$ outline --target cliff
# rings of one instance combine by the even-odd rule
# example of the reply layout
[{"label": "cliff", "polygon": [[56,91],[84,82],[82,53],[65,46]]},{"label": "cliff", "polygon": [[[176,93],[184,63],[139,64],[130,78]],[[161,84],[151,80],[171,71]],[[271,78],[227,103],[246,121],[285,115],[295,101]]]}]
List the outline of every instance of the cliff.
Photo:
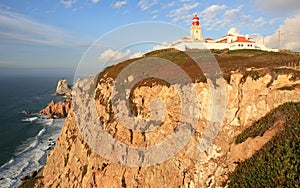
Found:
[{"label": "cliff", "polygon": [[[281,130],[279,121],[277,128],[271,127],[261,138],[253,142],[248,140],[239,144],[235,144],[236,137],[253,123],[281,104],[292,101],[300,101],[300,72],[290,68],[272,68],[266,63],[267,68],[252,69],[240,71],[234,71],[227,66],[221,67],[225,73],[230,73],[230,77],[216,79],[213,86],[219,87],[224,86],[224,93],[215,93],[210,80],[203,82],[195,82],[189,85],[196,89],[196,100],[192,92],[185,92],[184,98],[178,94],[178,90],[190,91],[186,85],[167,84],[151,80],[147,82],[139,83],[130,91],[124,90],[125,94],[130,101],[130,110],[137,119],[157,119],[162,120],[159,126],[150,124],[147,132],[133,130],[137,128],[126,124],[129,120],[124,121],[121,116],[117,116],[115,112],[127,114],[122,100],[114,101],[114,93],[113,88],[117,67],[111,67],[100,74],[98,78],[91,78],[79,81],[75,87],[74,98],[75,104],[70,111],[55,147],[47,158],[47,164],[39,174],[35,184],[36,187],[172,187],[220,187],[227,178],[229,173],[235,170],[238,163],[250,157],[274,136],[277,132]],[[181,139],[175,140],[168,145],[163,145],[184,129],[176,128],[178,124],[191,121],[181,116],[184,110],[194,113],[199,117],[191,131],[178,137],[186,140],[184,136],[190,136],[185,143],[181,143]],[[188,108],[182,108],[181,100],[186,100],[193,103],[198,101],[200,110]],[[157,146],[162,148],[143,153],[138,152],[134,156],[135,148],[149,148],[153,146]],[[100,135],[107,132],[114,141],[105,140]],[[218,115],[225,117],[222,122],[218,121]],[[129,76],[125,81],[130,83],[133,78]],[[254,58],[248,57],[251,66]],[[218,111],[224,107],[224,115]],[[258,144],[251,147],[250,143]],[[84,101],[91,98],[96,100]],[[84,104],[88,108],[81,108]],[[118,104],[115,109],[113,104]],[[246,57],[242,60],[247,62]],[[165,105],[160,105],[162,101]],[[150,153],[154,151],[159,153]]]},{"label": "cliff", "polygon": [[70,98],[68,98],[63,101],[58,103],[52,100],[46,107],[38,112],[41,114],[47,115],[49,119],[57,117],[58,118],[62,118],[66,117],[69,112],[71,108],[71,104],[72,102]]},{"label": "cliff", "polygon": [[59,80],[57,86],[55,94],[58,95],[70,95],[72,90],[71,89],[69,86],[67,79],[63,78]]}]

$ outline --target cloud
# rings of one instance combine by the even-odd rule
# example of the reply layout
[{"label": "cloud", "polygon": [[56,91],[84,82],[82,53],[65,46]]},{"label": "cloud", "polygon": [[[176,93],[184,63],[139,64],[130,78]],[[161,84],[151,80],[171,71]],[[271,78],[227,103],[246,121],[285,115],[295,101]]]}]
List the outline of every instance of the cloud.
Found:
[{"label": "cloud", "polygon": [[0,65],[7,65],[10,64],[6,61],[1,61],[0,59]]},{"label": "cloud", "polygon": [[59,28],[39,22],[23,14],[18,13],[7,10],[1,9],[0,14],[0,41],[13,41],[18,42],[35,44],[50,45],[57,46],[62,45],[66,45],[66,41],[71,40],[69,36],[68,38],[67,32]]},{"label": "cloud", "polygon": [[258,8],[270,14],[275,15],[280,15],[285,14],[283,15],[299,12],[300,8],[300,1],[298,0],[256,0],[256,2],[255,2]]},{"label": "cloud", "polygon": [[153,48],[153,50],[159,50],[168,48],[171,46],[166,42],[162,42],[161,44],[157,45],[156,44]]},{"label": "cloud", "polygon": [[214,19],[217,16],[227,8],[225,5],[211,5],[211,6],[203,10],[200,14],[204,21],[205,20],[210,20]]},{"label": "cloud", "polygon": [[60,0],[60,3],[64,5],[66,8],[70,8],[72,5],[76,3],[76,0]]},{"label": "cloud", "polygon": [[213,5],[203,10],[200,14],[200,21],[202,20],[204,21],[200,24],[204,26],[206,30],[221,29],[221,30],[227,27],[232,25],[233,23],[237,22],[240,24],[247,21],[249,24],[251,21],[250,22],[251,18],[249,15],[244,15],[241,11],[243,5],[238,6],[240,7],[230,9],[225,5]]},{"label": "cloud", "polygon": [[239,14],[243,5],[240,5],[239,7],[232,9],[226,10],[223,16],[223,20],[224,24],[227,23],[227,24],[233,21],[234,20],[239,18]]},{"label": "cloud", "polygon": [[133,54],[128,58],[131,59],[138,58],[143,56],[145,54],[141,52],[137,52]]},{"label": "cloud", "polygon": [[92,3],[96,4],[97,3],[101,1],[99,0],[92,0]]},{"label": "cloud", "polygon": [[175,5],[175,1],[171,1],[173,2],[168,3],[162,7],[164,9],[172,7]]},{"label": "cloud", "polygon": [[138,3],[138,7],[139,5],[140,9],[144,11],[157,4],[158,2],[158,0],[140,0]]},{"label": "cloud", "polygon": [[119,51],[115,51],[111,49],[107,49],[109,50],[104,51],[99,57],[98,59],[102,62],[106,62],[108,61],[113,62],[117,62],[122,61],[128,59],[129,56],[131,52],[129,49],[127,51],[123,52]]},{"label": "cloud", "polygon": [[168,17],[172,18],[173,23],[174,22],[177,22],[181,20],[188,24],[188,22],[189,24],[193,15],[189,12],[193,9],[197,8],[199,5],[199,3],[197,2],[193,4],[185,4],[181,7],[170,11]]},{"label": "cloud", "polygon": [[[278,30],[280,30],[281,34],[281,41],[280,39],[281,45],[281,49],[287,49],[300,51],[300,33],[299,35],[300,28],[299,22],[300,18],[300,14],[298,14],[290,18],[285,19],[284,23],[283,24],[279,26],[279,28],[273,35],[267,36],[264,37],[264,42],[267,47],[273,48],[277,48],[278,46]],[[258,42],[262,43],[262,37]]]},{"label": "cloud", "polygon": [[118,1],[114,4],[113,5],[112,7],[118,9],[124,5],[128,4],[127,3],[127,1]]},{"label": "cloud", "polygon": [[240,35],[240,34],[237,28],[233,27],[229,29],[227,33],[228,34],[236,35]]},{"label": "cloud", "polygon": [[260,17],[258,18],[255,20],[254,20],[253,24],[256,28],[260,28],[264,27],[267,23],[264,19],[265,18]]}]

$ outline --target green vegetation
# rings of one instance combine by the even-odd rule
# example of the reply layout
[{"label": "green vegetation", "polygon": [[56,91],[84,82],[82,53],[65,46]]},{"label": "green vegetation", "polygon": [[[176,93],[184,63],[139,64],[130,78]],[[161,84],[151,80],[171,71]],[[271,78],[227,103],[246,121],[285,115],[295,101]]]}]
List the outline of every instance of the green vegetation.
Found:
[{"label": "green vegetation", "polygon": [[[170,61],[179,66],[190,78],[194,82],[207,82],[207,77],[212,78],[219,77],[215,75],[222,75],[229,83],[232,71],[244,73],[244,80],[249,76],[255,80],[268,73],[272,74],[274,79],[277,78],[278,74],[293,74],[292,79],[300,79],[300,72],[292,69],[280,69],[277,67],[285,66],[292,62],[300,62],[300,57],[298,53],[282,53],[268,52],[257,50],[237,50],[233,51],[225,50],[211,50],[211,52],[207,50],[191,50],[184,52],[173,49],[164,49],[150,52],[139,58],[131,59],[118,63],[118,64],[107,67],[98,75],[98,81],[100,82],[102,78],[107,77],[115,79],[123,69],[133,62],[143,59],[143,58],[154,57],[165,59]],[[212,59],[211,58],[213,54],[221,69],[221,72],[214,72],[213,75],[207,75],[205,77],[201,68],[207,68],[211,71],[213,67],[211,63]],[[144,80],[150,84],[164,84],[167,82],[162,82],[154,78],[149,78],[151,81]],[[190,58],[187,54],[192,54],[202,62],[201,67]],[[165,70],[160,71],[173,71],[165,67]],[[96,100],[99,96],[99,93],[96,93]],[[250,67],[253,71],[247,71]],[[271,85],[272,81],[268,84]]]},{"label": "green vegetation", "polygon": [[228,51],[228,54],[232,54],[245,55],[256,56],[260,56],[264,55],[269,54],[275,55],[279,53],[273,52],[269,52],[260,50],[250,49],[242,49],[240,50],[236,50]]},{"label": "green vegetation", "polygon": [[300,103],[285,103],[268,114],[263,118],[255,123],[248,129],[243,132],[239,137],[237,143],[239,143],[251,136],[252,137],[261,135],[266,131],[261,131],[260,129],[266,130],[278,120],[284,120],[285,129],[276,135],[260,150],[249,159],[239,164],[234,172],[229,175],[229,179],[223,184],[229,187],[300,187],[300,118],[299,114],[300,108]]},{"label": "green vegetation", "polygon": [[250,71],[247,71],[243,73],[243,77],[241,79],[241,83],[244,83],[246,81],[247,77],[251,77],[253,80],[257,80],[261,77],[260,76],[258,71],[252,71],[254,70]]},{"label": "green vegetation", "polygon": [[285,74],[289,75],[289,74],[293,76],[289,79],[292,81],[300,80],[300,71],[298,70],[286,68],[274,68],[273,67],[272,72],[276,73],[276,75],[281,74]]},{"label": "green vegetation", "polygon": [[83,179],[87,172],[87,167],[89,166],[85,165],[82,167],[82,178],[80,179]]},{"label": "green vegetation", "polygon": [[[278,120],[283,120],[284,124],[293,123],[299,123],[300,117],[299,115],[300,109],[300,103],[295,103],[289,102],[291,103],[286,103],[273,110],[267,114],[267,115],[253,123],[253,125],[246,129],[239,135],[237,136],[236,140],[236,144],[238,144],[244,142],[247,138],[251,137],[253,138],[257,136],[262,136],[270,127],[274,125],[274,123]],[[298,118],[293,116],[295,116],[295,114],[299,116]]]},{"label": "green vegetation", "polygon": [[284,86],[280,88],[277,89],[279,90],[295,90],[296,88],[300,88],[300,84],[294,84],[290,86]]}]

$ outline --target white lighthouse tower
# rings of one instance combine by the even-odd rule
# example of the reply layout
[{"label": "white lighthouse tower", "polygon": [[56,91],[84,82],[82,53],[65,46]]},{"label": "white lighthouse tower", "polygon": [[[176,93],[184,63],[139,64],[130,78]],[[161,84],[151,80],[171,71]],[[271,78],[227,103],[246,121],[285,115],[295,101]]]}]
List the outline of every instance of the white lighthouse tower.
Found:
[{"label": "white lighthouse tower", "polygon": [[195,14],[194,18],[193,16],[192,26],[190,28],[190,36],[192,40],[203,41],[202,34],[202,26],[200,26],[199,21],[199,17]]}]

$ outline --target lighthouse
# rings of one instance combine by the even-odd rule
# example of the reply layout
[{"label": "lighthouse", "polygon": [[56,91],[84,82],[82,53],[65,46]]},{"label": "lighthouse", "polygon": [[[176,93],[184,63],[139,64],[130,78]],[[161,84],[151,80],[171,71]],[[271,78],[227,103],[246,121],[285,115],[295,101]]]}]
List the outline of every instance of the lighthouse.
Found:
[{"label": "lighthouse", "polygon": [[192,22],[192,26],[190,28],[190,36],[192,40],[199,41],[203,41],[202,34],[202,26],[200,26],[199,22],[199,18],[195,13],[195,17],[194,15]]}]

